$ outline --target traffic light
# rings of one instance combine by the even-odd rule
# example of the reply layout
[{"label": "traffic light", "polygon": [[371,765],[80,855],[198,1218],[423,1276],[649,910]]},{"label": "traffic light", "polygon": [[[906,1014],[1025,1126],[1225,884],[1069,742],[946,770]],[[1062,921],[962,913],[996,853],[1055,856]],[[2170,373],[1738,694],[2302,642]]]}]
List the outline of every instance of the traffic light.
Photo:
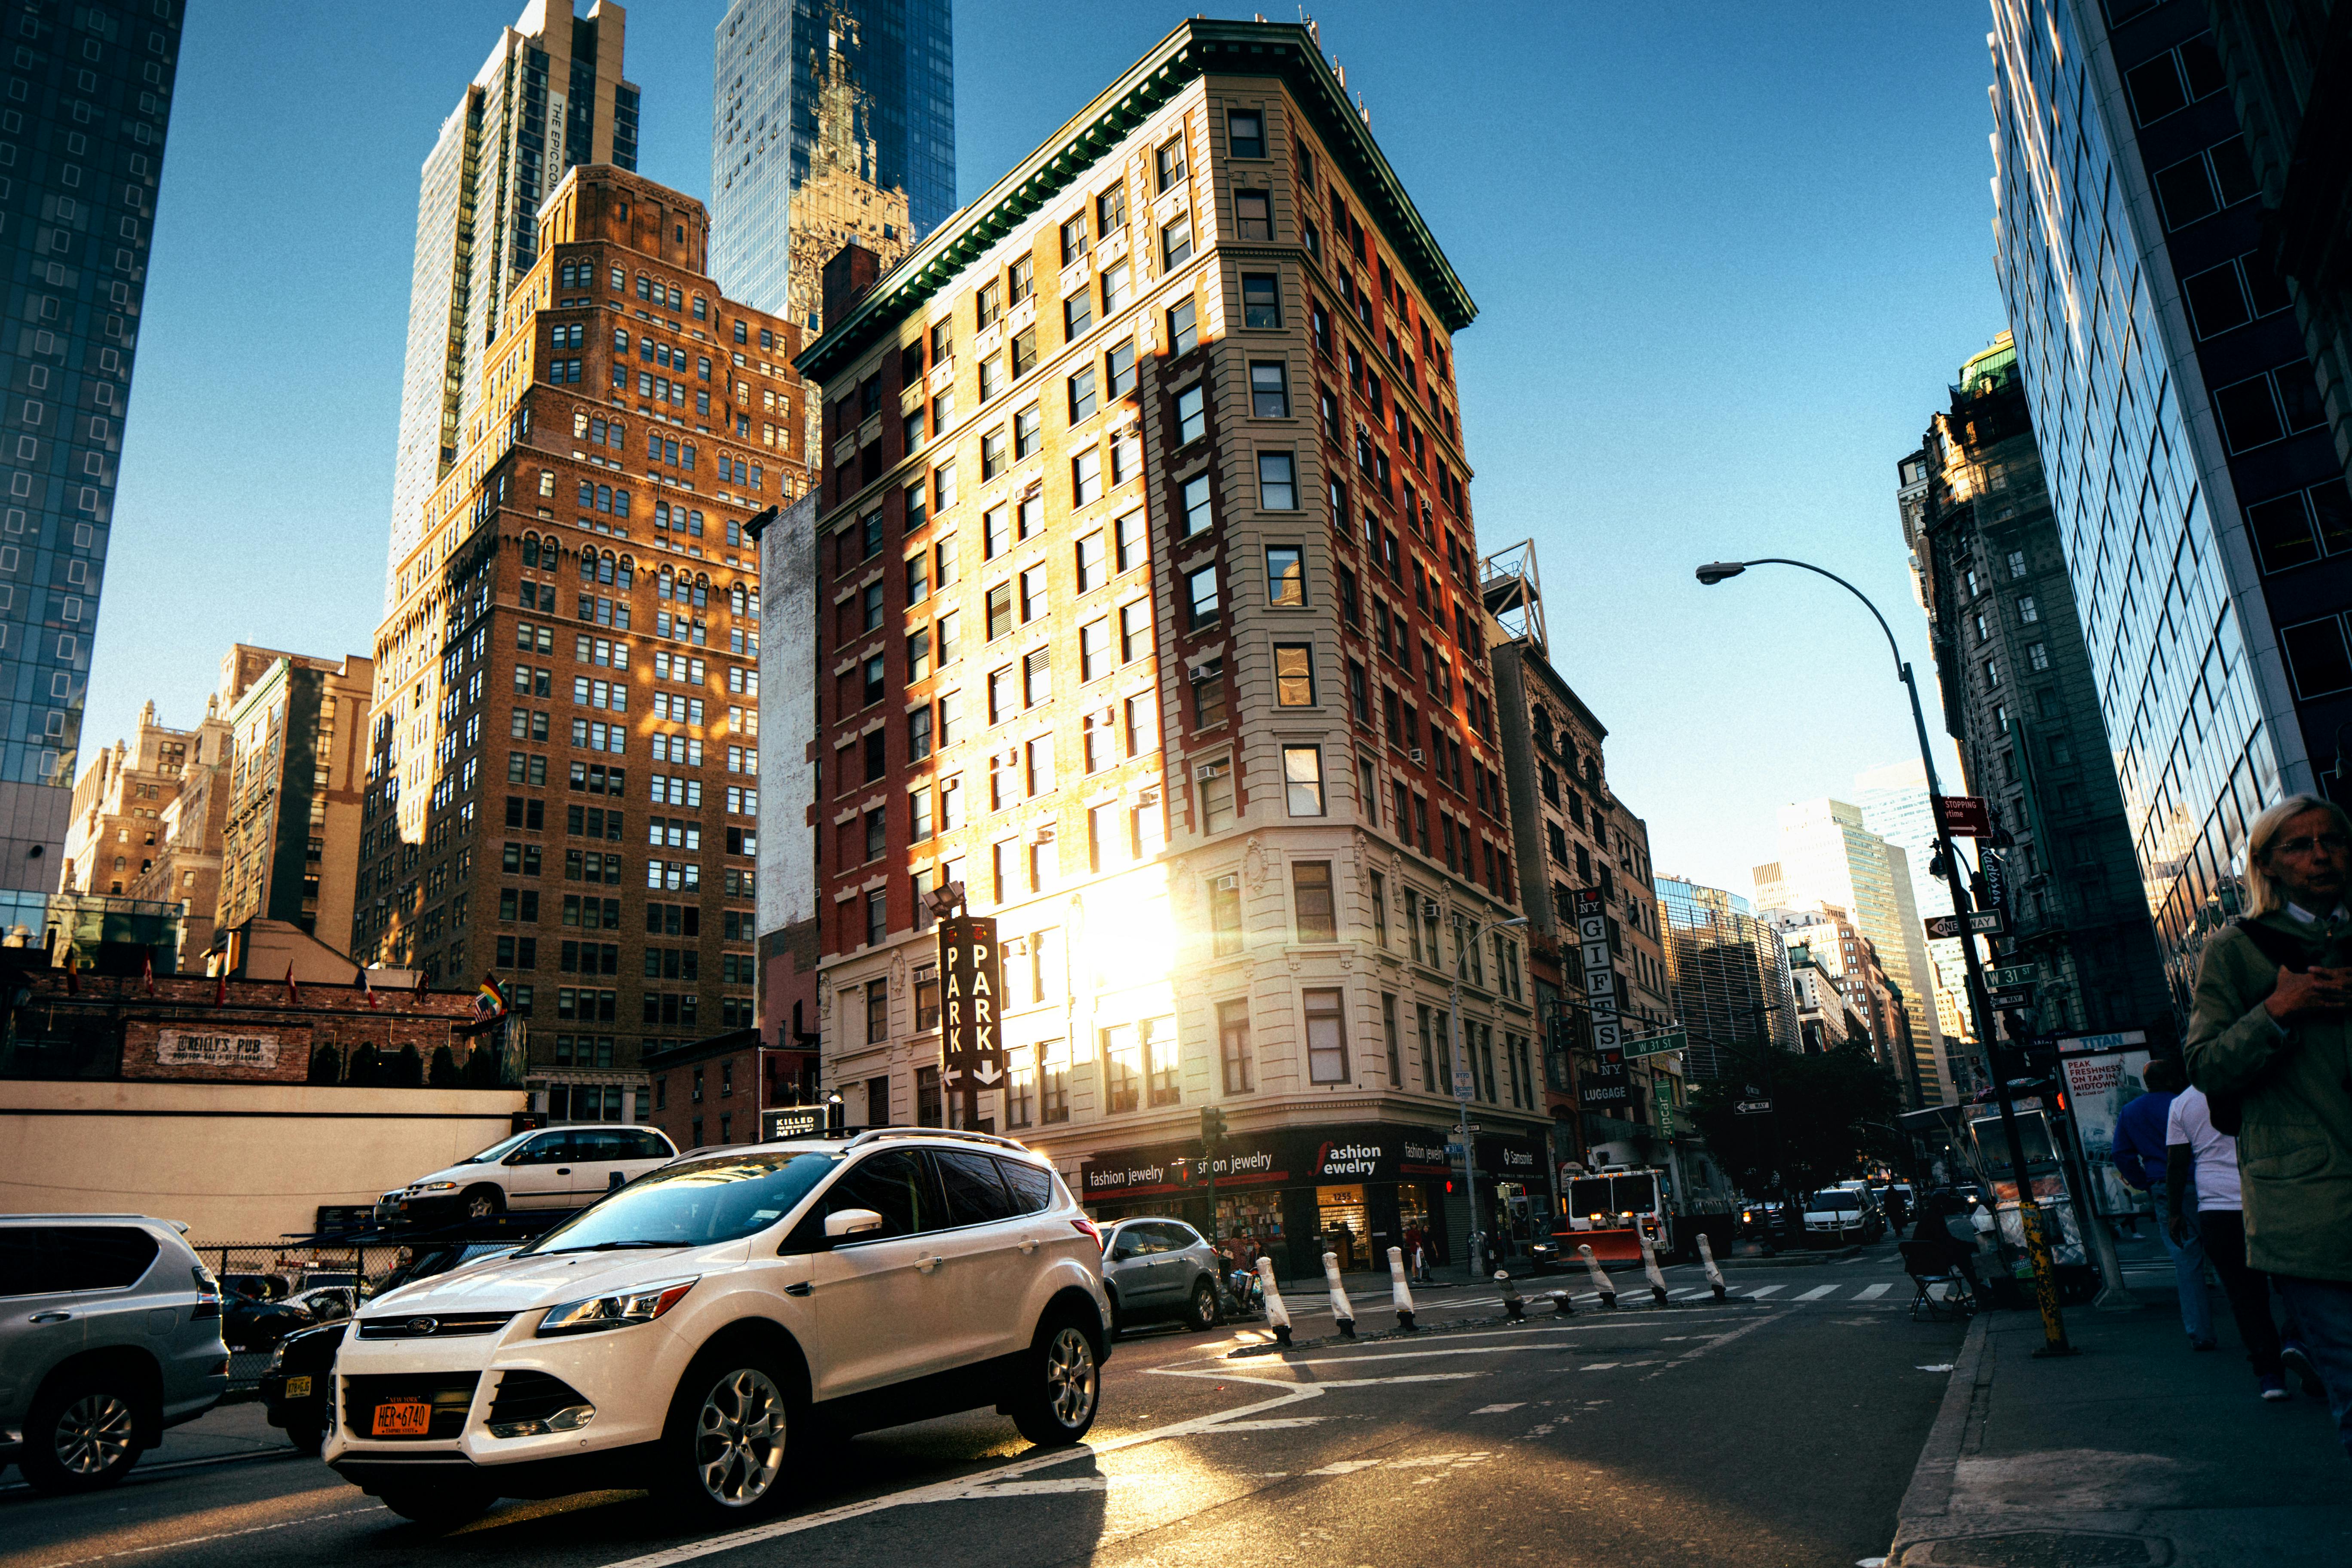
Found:
[{"label": "traffic light", "polygon": [[1213,1146],[1223,1140],[1226,1131],[1226,1119],[1222,1110],[1214,1107],[1203,1107],[1201,1112],[1201,1133],[1204,1144]]}]

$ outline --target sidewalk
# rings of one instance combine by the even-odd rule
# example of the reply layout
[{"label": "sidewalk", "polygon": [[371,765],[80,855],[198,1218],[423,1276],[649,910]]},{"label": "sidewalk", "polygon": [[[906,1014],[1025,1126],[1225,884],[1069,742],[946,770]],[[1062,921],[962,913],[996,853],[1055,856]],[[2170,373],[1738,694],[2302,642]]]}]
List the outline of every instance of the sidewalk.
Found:
[{"label": "sidewalk", "polygon": [[2032,1312],[1989,1311],[1974,1321],[1902,1506],[1886,1568],[2221,1567],[2259,1563],[2265,1568],[2338,1568],[2352,1561],[2352,1473],[2323,1401],[2297,1394],[2284,1405],[2262,1403],[2218,1289],[2212,1294],[2222,1349],[2202,1355],[2188,1350],[2168,1279],[2159,1289],[2145,1273],[2132,1279],[2140,1311],[2068,1310],[2065,1327],[2078,1356],[2036,1360],[2042,1327]]}]

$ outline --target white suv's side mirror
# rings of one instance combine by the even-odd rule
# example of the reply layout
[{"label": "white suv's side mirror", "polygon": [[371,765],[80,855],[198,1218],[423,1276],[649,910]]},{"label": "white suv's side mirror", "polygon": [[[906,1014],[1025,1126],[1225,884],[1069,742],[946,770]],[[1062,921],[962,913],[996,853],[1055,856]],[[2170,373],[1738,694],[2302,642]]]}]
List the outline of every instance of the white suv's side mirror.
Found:
[{"label": "white suv's side mirror", "polygon": [[828,1239],[841,1239],[882,1231],[885,1223],[882,1215],[871,1209],[854,1208],[835,1211],[827,1215],[824,1224],[824,1234]]}]

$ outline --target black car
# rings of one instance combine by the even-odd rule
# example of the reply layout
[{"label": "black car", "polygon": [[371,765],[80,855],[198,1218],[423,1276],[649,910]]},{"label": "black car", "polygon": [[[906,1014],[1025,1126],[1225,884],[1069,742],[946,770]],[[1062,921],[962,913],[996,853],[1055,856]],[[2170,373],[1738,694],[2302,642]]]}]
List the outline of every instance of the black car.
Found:
[{"label": "black car", "polygon": [[302,1306],[262,1293],[268,1287],[244,1283],[254,1277],[227,1276],[223,1282],[222,1315],[224,1339],[231,1352],[252,1352],[269,1350],[289,1333],[315,1323],[317,1320]]},{"label": "black car", "polygon": [[[331,1419],[332,1367],[350,1322],[346,1319],[296,1330],[280,1339],[258,1386],[271,1425],[286,1431],[296,1449],[314,1455],[321,1450]],[[511,1241],[451,1241],[416,1246],[409,1259],[375,1283],[362,1288],[362,1298],[370,1299],[419,1279],[447,1272],[466,1264],[511,1251],[518,1243]]]}]

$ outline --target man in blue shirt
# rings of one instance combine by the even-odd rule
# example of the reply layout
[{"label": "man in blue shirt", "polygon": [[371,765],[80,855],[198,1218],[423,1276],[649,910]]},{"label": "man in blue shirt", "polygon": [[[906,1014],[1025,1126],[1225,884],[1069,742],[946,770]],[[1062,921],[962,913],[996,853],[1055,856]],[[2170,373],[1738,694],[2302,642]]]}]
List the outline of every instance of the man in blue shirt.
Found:
[{"label": "man in blue shirt", "polygon": [[[2118,1118],[2113,1142],[2113,1160],[2126,1184],[2153,1194],[2158,1233],[2173,1260],[2183,1325],[2194,1350],[2208,1351],[2215,1348],[2214,1330],[2204,1281],[2205,1258],[2195,1228],[2189,1228],[2186,1240],[2177,1240],[2162,1218],[2168,1213],[2166,1127],[2172,1100],[2186,1085],[2186,1071],[2176,1058],[2151,1059],[2141,1075],[2147,1091],[2125,1106]],[[2194,1192],[2182,1194],[2183,1213],[2194,1213]]]}]

